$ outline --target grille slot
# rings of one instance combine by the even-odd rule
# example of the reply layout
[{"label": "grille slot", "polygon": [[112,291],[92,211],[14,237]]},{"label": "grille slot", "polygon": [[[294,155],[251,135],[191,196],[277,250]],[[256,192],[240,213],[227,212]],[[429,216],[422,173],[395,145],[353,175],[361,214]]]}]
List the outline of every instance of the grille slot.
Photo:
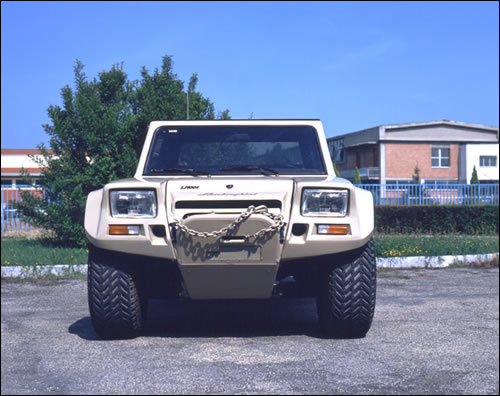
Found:
[{"label": "grille slot", "polygon": [[252,205],[257,206],[264,205],[269,208],[275,208],[282,209],[281,201],[277,200],[216,200],[209,200],[205,201],[178,201],[174,204],[176,209],[245,209]]}]

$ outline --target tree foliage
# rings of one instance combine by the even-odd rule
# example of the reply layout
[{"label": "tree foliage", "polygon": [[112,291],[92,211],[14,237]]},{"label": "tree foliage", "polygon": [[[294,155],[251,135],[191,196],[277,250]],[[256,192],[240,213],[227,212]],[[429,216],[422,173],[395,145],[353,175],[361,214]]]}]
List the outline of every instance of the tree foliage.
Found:
[{"label": "tree foliage", "polygon": [[420,171],[420,170],[417,163],[414,169],[414,173],[412,177],[412,180],[413,184],[421,184]]},{"label": "tree foliage", "polygon": [[132,110],[136,121],[135,129],[136,135],[135,146],[137,154],[139,156],[146,135],[149,123],[153,120],[177,120],[186,119],[186,96],[183,91],[184,87],[183,83],[173,71],[173,66],[171,56],[164,56],[162,62],[162,66],[160,72],[156,67],[152,75],[146,68],[142,66],[141,75],[142,78],[135,90],[131,98]]},{"label": "tree foliage", "polygon": [[470,184],[480,184],[476,168],[476,167],[474,164],[472,174],[470,182]]},{"label": "tree foliage", "polygon": [[340,173],[337,168],[335,162],[333,162],[334,171],[336,176],[339,177],[340,175]]},{"label": "tree foliage", "polygon": [[[62,106],[53,105],[47,108],[51,123],[42,126],[49,137],[50,150],[41,144],[42,159],[37,160],[43,167],[41,182],[45,190],[44,198],[24,192],[23,201],[17,206],[30,222],[52,232],[55,239],[66,244],[82,246],[86,244],[83,222],[87,195],[110,181],[133,176],[150,121],[157,120],[186,120],[187,95],[184,91],[184,84],[173,71],[172,57],[164,56],[160,72],[157,68],[152,75],[143,66],[140,81],[129,81],[122,65],[114,65],[110,70],[99,73],[97,78],[89,81],[83,70],[83,64],[77,60],[74,67],[74,90],[68,86],[61,89]],[[190,96],[190,119],[214,119],[214,104],[195,89],[199,77],[195,73],[189,82]],[[229,111],[225,110],[218,118],[229,119]]]},{"label": "tree foliage", "polygon": [[358,167],[355,167],[354,181],[354,185],[355,184],[357,185],[362,184],[360,176]]}]

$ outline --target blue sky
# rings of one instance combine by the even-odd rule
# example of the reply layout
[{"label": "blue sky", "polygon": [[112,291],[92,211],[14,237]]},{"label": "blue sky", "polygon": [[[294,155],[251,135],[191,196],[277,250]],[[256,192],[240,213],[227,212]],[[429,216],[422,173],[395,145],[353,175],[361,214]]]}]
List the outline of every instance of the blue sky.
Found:
[{"label": "blue sky", "polygon": [[151,71],[160,66],[162,55],[173,55],[175,72],[185,81],[195,72],[199,75],[198,90],[211,99],[218,111],[228,108],[233,118],[285,118],[321,118],[328,137],[377,125],[446,119],[495,126],[499,124],[499,2],[159,2],[1,2],[1,148],[32,148],[48,139],[41,125],[50,122],[46,110],[51,105],[61,105],[60,89],[66,85],[73,86],[73,63],[78,57],[85,65],[85,72],[90,78],[122,61],[130,79],[138,79],[142,65]]}]

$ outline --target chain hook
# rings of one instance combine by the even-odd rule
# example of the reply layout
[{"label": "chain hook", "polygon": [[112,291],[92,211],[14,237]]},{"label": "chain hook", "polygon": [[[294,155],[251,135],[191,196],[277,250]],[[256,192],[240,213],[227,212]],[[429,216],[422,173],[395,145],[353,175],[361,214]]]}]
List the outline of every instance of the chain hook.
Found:
[{"label": "chain hook", "polygon": [[177,219],[175,219],[171,224],[175,229],[179,229],[191,236],[195,236],[205,238],[212,237],[216,237],[227,234],[248,218],[253,214],[261,214],[271,219],[274,223],[269,226],[260,230],[251,235],[244,235],[247,240],[253,237],[257,238],[267,233],[281,230],[285,224],[282,214],[275,215],[269,212],[269,209],[264,205],[255,206],[251,205],[244,211],[240,215],[233,223],[216,231],[208,232],[202,232],[190,228]]}]

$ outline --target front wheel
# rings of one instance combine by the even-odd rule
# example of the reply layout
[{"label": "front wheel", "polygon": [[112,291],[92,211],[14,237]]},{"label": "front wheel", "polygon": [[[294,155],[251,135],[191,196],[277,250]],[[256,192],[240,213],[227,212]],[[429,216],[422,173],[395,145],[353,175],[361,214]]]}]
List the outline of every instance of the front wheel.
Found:
[{"label": "front wheel", "polygon": [[376,264],[373,237],[367,244],[354,251],[329,257],[330,262],[325,262],[321,268],[320,272],[319,287],[317,299],[317,308],[320,325],[326,337],[341,338],[363,338],[370,329],[374,313],[376,293]]},{"label": "front wheel", "polygon": [[94,328],[98,336],[105,339],[116,338],[131,338],[137,336],[142,330],[147,301],[144,296],[140,296],[136,282],[130,271],[128,271],[123,263],[117,263],[117,259],[112,253],[103,251],[92,246],[89,250],[88,273],[88,300],[91,319]]}]

